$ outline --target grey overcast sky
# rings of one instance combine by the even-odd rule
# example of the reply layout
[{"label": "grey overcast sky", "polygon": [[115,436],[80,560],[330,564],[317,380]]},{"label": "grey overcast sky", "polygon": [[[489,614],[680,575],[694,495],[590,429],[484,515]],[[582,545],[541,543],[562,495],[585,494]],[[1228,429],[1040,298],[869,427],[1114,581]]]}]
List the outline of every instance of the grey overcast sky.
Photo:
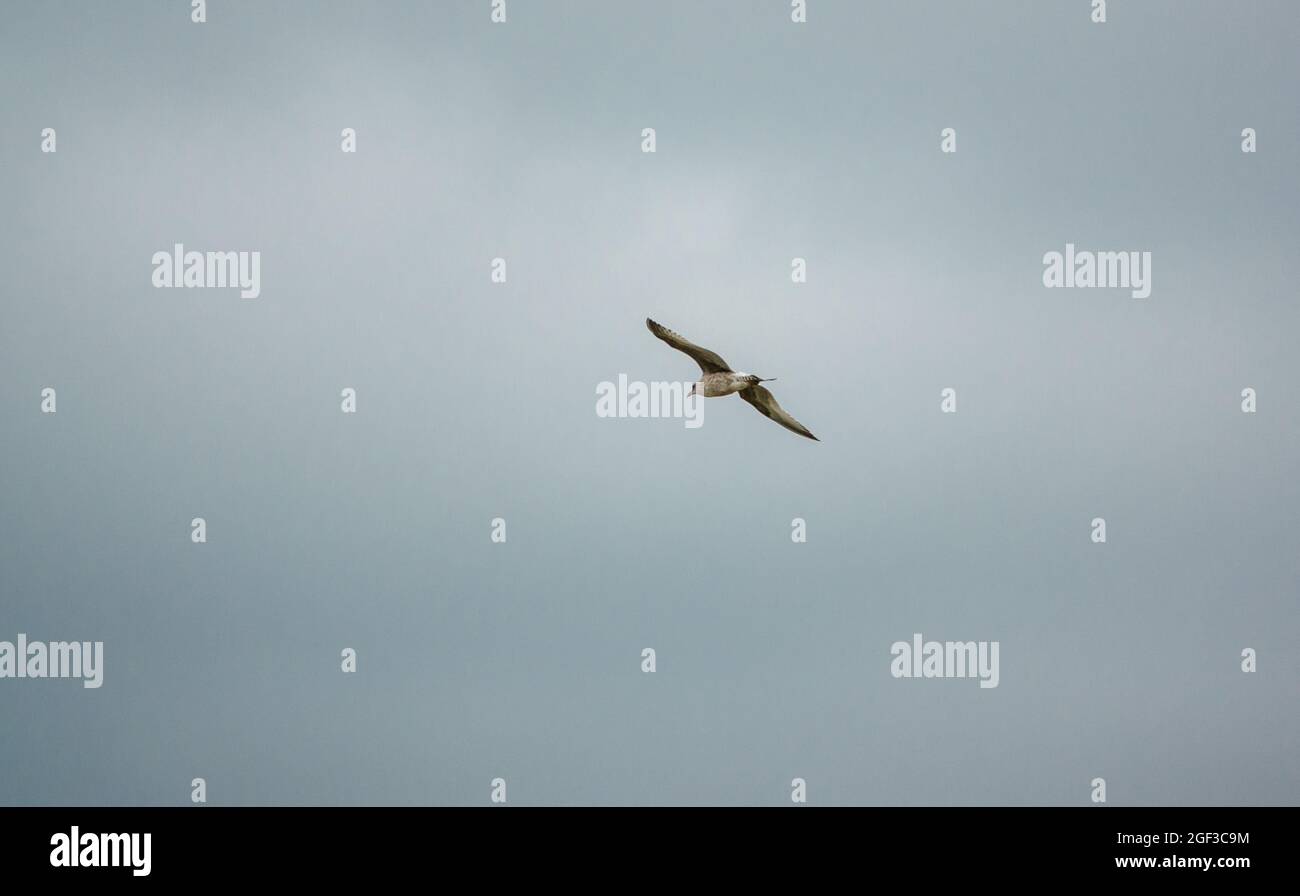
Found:
[{"label": "grey overcast sky", "polygon": [[[1300,4],[1112,1],[1105,25],[1090,23],[1088,2],[810,2],[807,24],[791,24],[787,2],[508,2],[509,22],[493,26],[487,3],[212,2],[201,26],[183,3],[8,3],[0,36],[0,296],[0,639],[103,640],[105,683],[0,679],[0,804],[186,804],[197,776],[214,804],[486,804],[492,778],[507,779],[510,804],[787,804],[797,776],[814,804],[1089,804],[1091,779],[1104,776],[1110,804],[1294,804],[1300,801],[1300,515],[1296,269]],[[599,419],[593,410],[599,381],[693,379],[695,366],[645,331],[648,315],[761,375],[821,444],[782,431],[736,397],[710,400],[699,430],[672,419]],[[151,287],[151,255],[173,247],[261,252],[261,294]],[[1000,685],[891,677],[891,643],[925,638],[1000,642]],[[1043,253],[1078,248],[1152,252],[1153,291],[1043,288]],[[57,414],[40,413],[42,388],[57,388]],[[941,389],[957,389],[958,413],[940,413]],[[190,543],[191,518],[207,520],[208,543]],[[342,388],[357,389],[358,413],[340,413]],[[508,259],[508,283],[489,282],[496,256]],[[807,283],[790,282],[793,257],[807,258]],[[1092,518],[1107,519],[1107,544],[1090,541]],[[1257,390],[1258,413],[1241,413],[1243,388]],[[494,517],[507,520],[507,543],[489,541]],[[807,520],[808,543],[791,542],[793,518]],[[357,672],[340,671],[342,648],[357,650]],[[57,130],[57,153],[39,151],[45,127]],[[945,127],[957,130],[957,153],[939,151]],[[644,127],[656,128],[657,152],[640,152]],[[1258,651],[1258,672],[1240,671],[1244,648]],[[1240,151],[1245,127],[1257,129],[1258,152]],[[357,153],[340,152],[345,127],[357,130]],[[657,650],[657,672],[640,671],[644,647]]]}]

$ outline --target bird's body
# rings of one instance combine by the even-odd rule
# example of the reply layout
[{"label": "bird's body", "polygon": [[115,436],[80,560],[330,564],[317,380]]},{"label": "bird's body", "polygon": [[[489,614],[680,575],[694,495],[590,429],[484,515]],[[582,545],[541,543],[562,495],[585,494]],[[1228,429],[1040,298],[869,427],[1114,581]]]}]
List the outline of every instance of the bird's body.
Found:
[{"label": "bird's body", "polygon": [[820,442],[815,435],[781,408],[770,391],[759,384],[771,380],[729,369],[729,365],[717,353],[693,344],[676,333],[647,318],[646,325],[656,337],[693,358],[701,368],[703,378],[692,386],[691,394],[706,397],[719,397],[737,393],[766,417],[800,435]]},{"label": "bird's body", "polygon": [[695,384],[694,392],[705,397],[720,397],[739,392],[761,381],[759,377],[739,372],[717,372],[704,374],[700,381]]}]

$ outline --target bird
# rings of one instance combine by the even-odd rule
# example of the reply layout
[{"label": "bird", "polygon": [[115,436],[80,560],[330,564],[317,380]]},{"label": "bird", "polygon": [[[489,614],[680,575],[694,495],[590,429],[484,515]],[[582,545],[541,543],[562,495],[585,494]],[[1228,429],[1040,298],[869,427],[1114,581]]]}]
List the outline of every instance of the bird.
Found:
[{"label": "bird", "polygon": [[821,441],[813,433],[782,409],[770,391],[760,383],[775,380],[732,370],[725,360],[715,352],[692,343],[677,333],[647,317],[646,324],[651,333],[672,347],[690,356],[700,367],[703,373],[701,380],[693,384],[688,394],[706,397],[718,397],[736,393],[765,416],[797,434],[816,441]]}]

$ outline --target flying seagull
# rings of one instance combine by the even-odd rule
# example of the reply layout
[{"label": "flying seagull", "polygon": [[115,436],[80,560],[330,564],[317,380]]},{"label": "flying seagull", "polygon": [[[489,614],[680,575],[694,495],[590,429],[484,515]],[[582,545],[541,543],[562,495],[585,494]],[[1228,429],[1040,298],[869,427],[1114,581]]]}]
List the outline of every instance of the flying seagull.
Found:
[{"label": "flying seagull", "polygon": [[647,327],[654,335],[676,349],[688,355],[698,363],[703,373],[701,380],[693,384],[689,394],[707,397],[717,397],[737,393],[765,416],[797,434],[819,441],[815,435],[781,408],[770,391],[759,384],[771,380],[733,370],[717,353],[693,344],[675,332],[647,318]]}]

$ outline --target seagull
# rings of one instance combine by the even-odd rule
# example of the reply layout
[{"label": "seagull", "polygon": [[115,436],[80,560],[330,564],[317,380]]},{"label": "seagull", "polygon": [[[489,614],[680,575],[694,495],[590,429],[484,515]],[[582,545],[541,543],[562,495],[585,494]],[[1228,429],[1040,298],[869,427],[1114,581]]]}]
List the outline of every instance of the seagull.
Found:
[{"label": "seagull", "polygon": [[690,342],[677,333],[648,318],[645,324],[655,336],[695,360],[701,368],[703,375],[700,381],[692,384],[689,395],[700,395],[704,397],[717,397],[737,393],[766,417],[800,435],[818,441],[816,436],[781,408],[770,391],[759,384],[773,380],[735,371],[716,353]]}]

